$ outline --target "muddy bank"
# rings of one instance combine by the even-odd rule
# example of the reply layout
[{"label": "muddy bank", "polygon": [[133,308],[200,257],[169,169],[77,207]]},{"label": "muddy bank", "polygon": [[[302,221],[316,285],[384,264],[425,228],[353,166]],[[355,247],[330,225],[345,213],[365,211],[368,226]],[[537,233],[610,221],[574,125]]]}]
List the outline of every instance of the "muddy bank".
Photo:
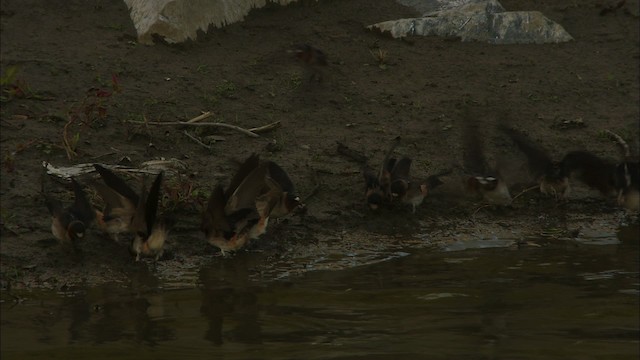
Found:
[{"label": "muddy bank", "polygon": [[[530,239],[548,239],[598,238],[584,233],[587,228],[610,237],[625,218],[608,200],[588,191],[577,191],[563,206],[530,192],[517,199],[512,210],[483,209],[476,199],[459,194],[460,173],[455,171],[413,215],[409,210],[371,215],[363,203],[359,164],[336,154],[336,139],[368,155],[374,163],[382,160],[385,143],[399,134],[403,140],[396,153],[413,157],[415,174],[422,177],[447,168],[459,169],[462,157],[461,128],[464,106],[474,107],[490,161],[507,159],[511,184],[530,183],[523,159],[513,144],[495,131],[496,113],[508,114],[511,123],[559,158],[569,150],[586,149],[609,159],[619,159],[619,149],[602,132],[607,129],[617,132],[637,149],[639,106],[639,52],[638,17],[622,11],[600,15],[599,1],[586,1],[578,5],[536,4],[537,9],[562,25],[576,40],[565,44],[500,46],[426,37],[395,40],[365,31],[363,26],[393,18],[416,16],[415,12],[392,1],[313,2],[252,12],[244,22],[211,32],[197,41],[179,45],[139,46],[123,2],[53,3],[36,1],[28,7],[17,1],[4,1],[0,17],[1,63],[3,75],[16,68],[11,87],[4,87],[0,117],[2,239],[0,253],[3,284],[16,288],[57,287],[118,281],[126,285],[139,276],[157,276],[177,284],[190,284],[190,273],[199,267],[223,261],[198,232],[199,211],[214,183],[227,181],[235,167],[234,161],[255,152],[284,166],[303,196],[320,187],[308,201],[309,213],[304,217],[292,217],[269,229],[269,233],[242,255],[256,260],[246,270],[277,277],[300,269],[355,265],[410,253],[412,247],[439,246],[453,239],[498,241],[504,247]],[[115,244],[94,231],[82,246],[82,257],[73,256],[52,239],[47,211],[40,194],[42,160],[60,166],[90,162],[117,163],[125,157],[135,166],[152,159],[177,158],[189,167],[167,184],[165,207],[181,214],[164,259],[155,269],[150,262],[133,263],[124,241]],[[204,111],[212,111],[213,119],[250,129],[280,120],[282,126],[255,139],[228,129],[187,129],[171,126],[145,125],[145,121],[185,121]],[[301,41],[311,43],[325,52],[330,60],[321,82],[309,81],[309,71],[286,51]],[[503,1],[507,10],[531,10],[533,2]],[[69,191],[47,178],[49,188],[61,199],[69,199]],[[185,134],[185,130],[192,136],[217,140],[203,146]],[[72,142],[71,154],[62,144]]]}]

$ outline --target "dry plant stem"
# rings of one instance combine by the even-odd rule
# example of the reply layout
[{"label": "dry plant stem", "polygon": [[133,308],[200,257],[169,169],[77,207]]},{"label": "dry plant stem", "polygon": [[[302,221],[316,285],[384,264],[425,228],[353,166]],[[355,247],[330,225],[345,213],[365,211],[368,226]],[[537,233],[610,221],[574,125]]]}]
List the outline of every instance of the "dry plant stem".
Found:
[{"label": "dry plant stem", "polygon": [[492,206],[491,204],[487,204],[483,205],[477,208],[473,213],[471,217],[474,218],[478,212],[482,209]]},{"label": "dry plant stem", "polygon": [[69,160],[71,160],[73,157],[77,155],[77,154],[72,148],[68,138],[68,127],[73,123],[72,119],[65,124],[63,131],[63,143],[65,151]]},{"label": "dry plant stem", "polygon": [[317,194],[319,192],[321,185],[320,183],[317,183],[307,196],[306,195],[302,201],[302,203],[306,204],[310,198],[311,198]]},{"label": "dry plant stem", "polygon": [[187,121],[185,122],[189,123],[193,123],[198,122],[205,119],[210,117],[214,115],[214,114],[209,111],[205,112],[202,113],[202,114]]},{"label": "dry plant stem", "polygon": [[345,176],[350,175],[359,174],[362,172],[359,170],[354,170],[336,171],[326,168],[316,168],[315,172],[324,174],[335,175]]},{"label": "dry plant stem", "polygon": [[194,136],[190,134],[185,130],[182,132],[189,138],[198,144],[205,148],[210,150],[211,148],[212,147],[202,142],[197,138]]},{"label": "dry plant stem", "polygon": [[95,160],[100,158],[117,154],[117,152],[109,152],[102,154],[91,157],[92,160]]},{"label": "dry plant stem", "polygon": [[269,131],[280,127],[282,122],[278,121],[277,121],[263,126],[248,129],[248,131],[256,133],[260,133]]},{"label": "dry plant stem", "polygon": [[539,185],[536,185],[529,188],[523,190],[518,194],[512,198],[512,202],[516,200],[515,199],[532,190],[539,188]]},{"label": "dry plant stem", "polygon": [[314,196],[319,192],[321,186],[321,182],[319,179],[318,173],[315,169],[311,168],[310,169],[311,177],[314,181],[314,188],[310,191],[308,195],[306,195],[302,201],[302,203],[307,203],[308,200]]},{"label": "dry plant stem", "polygon": [[17,236],[21,236],[20,235],[18,232],[7,225],[5,224],[3,224],[2,227],[13,234],[13,235]]},{"label": "dry plant stem", "polygon": [[132,123],[152,125],[169,126],[205,126],[222,127],[232,129],[240,132],[248,136],[256,138],[260,136],[259,135],[246,129],[236,126],[228,124],[222,123],[200,123],[178,122],[153,122],[149,121],[145,122],[137,121],[129,121]]},{"label": "dry plant stem", "polygon": [[620,136],[613,132],[609,130],[604,130],[608,135],[618,142],[620,146],[621,146],[624,152],[624,156],[627,158],[631,156],[629,147],[627,143]]},{"label": "dry plant stem", "polygon": [[357,151],[350,148],[346,145],[338,141],[336,141],[337,145],[337,152],[342,155],[358,163],[365,164],[368,160],[368,158],[363,154]]}]

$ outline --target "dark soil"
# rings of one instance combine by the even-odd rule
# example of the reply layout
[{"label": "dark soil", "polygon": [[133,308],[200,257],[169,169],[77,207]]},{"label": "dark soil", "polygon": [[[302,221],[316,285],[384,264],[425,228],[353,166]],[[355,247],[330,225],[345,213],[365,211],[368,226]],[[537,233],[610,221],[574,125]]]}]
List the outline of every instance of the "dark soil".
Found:
[{"label": "dark soil", "polygon": [[[4,0],[0,15],[2,76],[17,68],[18,74],[3,88],[1,116],[1,192],[2,238],[0,255],[3,287],[60,287],[84,282],[127,281],[135,274],[155,271],[150,262],[134,263],[127,250],[126,238],[116,244],[95,229],[81,245],[80,256],[54,241],[50,231],[50,218],[40,193],[42,183],[59,198],[69,202],[71,191],[42,173],[42,160],[58,166],[97,162],[114,165],[127,156],[133,166],[158,158],[179,159],[189,167],[165,183],[164,209],[180,215],[163,259],[157,266],[166,274],[173,266],[193,268],[212,261],[234,261],[234,257],[223,259],[198,231],[200,209],[214,183],[229,181],[238,161],[255,152],[280,164],[289,172],[303,198],[309,195],[307,215],[292,217],[272,226],[264,237],[236,256],[259,252],[262,263],[287,263],[287,259],[312,258],[315,250],[331,248],[335,253],[378,249],[382,255],[387,246],[409,249],[427,236],[432,244],[459,237],[509,236],[517,241],[553,228],[570,238],[589,226],[615,229],[622,215],[611,200],[589,191],[574,192],[566,205],[528,191],[508,209],[481,208],[477,198],[461,193],[462,125],[467,107],[480,124],[488,158],[506,165],[504,172],[516,194],[531,183],[522,155],[495,127],[497,121],[505,118],[558,158],[569,150],[586,149],[612,160],[620,159],[620,148],[602,133],[606,129],[617,132],[637,150],[639,107],[639,25],[636,1],[627,1],[625,7],[601,16],[602,0],[572,2],[508,0],[501,2],[509,10],[538,10],[563,26],[576,40],[564,44],[499,46],[438,38],[392,39],[363,29],[368,24],[418,14],[390,0],[312,1],[286,7],[273,6],[252,12],[243,22],[213,30],[196,41],[175,45],[140,46],[123,1],[20,1]],[[413,215],[407,208],[371,213],[365,205],[360,164],[336,153],[336,140],[366,155],[374,166],[381,161],[387,144],[398,134],[403,140],[396,153],[414,158],[414,175],[421,177],[446,169],[454,170]],[[214,112],[212,119],[250,129],[280,120],[282,126],[255,139],[230,129],[145,125],[141,121],[186,121],[205,111]],[[309,43],[323,50],[329,59],[321,81],[309,80],[314,70],[306,68],[286,51],[297,43]],[[223,138],[206,148],[184,134],[185,130],[201,139],[211,134]],[[63,133],[67,123],[68,141],[75,144],[76,154],[69,157],[63,148]],[[87,183],[93,174],[79,179]]]}]

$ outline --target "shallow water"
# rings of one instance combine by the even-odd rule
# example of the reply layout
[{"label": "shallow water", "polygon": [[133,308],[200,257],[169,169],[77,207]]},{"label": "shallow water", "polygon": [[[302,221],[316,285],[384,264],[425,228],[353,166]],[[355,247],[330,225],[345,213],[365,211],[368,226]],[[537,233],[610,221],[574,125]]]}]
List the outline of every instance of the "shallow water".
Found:
[{"label": "shallow water", "polygon": [[134,358],[139,359],[175,358],[276,359],[482,359],[489,358],[522,359],[637,359],[640,354],[639,300],[640,296],[638,229],[632,226],[621,229],[614,241],[563,241],[504,247],[447,246],[442,249],[425,248],[396,252],[387,260],[337,271],[319,270],[262,280],[259,263],[272,260],[259,254],[243,253],[231,259],[221,259],[193,272],[199,286],[184,290],[162,290],[163,284],[142,274],[133,277],[131,284],[117,284],[57,293],[31,292],[20,294],[21,302],[2,302],[2,359]]}]

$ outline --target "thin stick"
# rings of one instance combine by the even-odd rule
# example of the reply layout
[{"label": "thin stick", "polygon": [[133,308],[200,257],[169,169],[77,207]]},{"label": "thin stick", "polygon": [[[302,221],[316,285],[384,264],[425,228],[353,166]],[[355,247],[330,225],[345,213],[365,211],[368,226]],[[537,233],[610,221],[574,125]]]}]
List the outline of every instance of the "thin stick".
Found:
[{"label": "thin stick", "polygon": [[310,192],[309,194],[305,196],[302,202],[305,203],[319,192],[321,186],[321,182],[318,173],[315,169],[308,165],[307,165],[310,171],[312,179],[314,180],[314,187]]},{"label": "thin stick", "polygon": [[223,123],[200,123],[178,122],[155,122],[147,121],[149,122],[135,121],[128,121],[132,123],[152,125],[171,126],[207,126],[222,127],[232,129],[240,132],[248,136],[253,137],[259,137],[259,135],[248,130],[237,126]]},{"label": "thin stick", "polygon": [[334,175],[339,175],[343,176],[347,175],[360,174],[362,170],[353,170],[339,171],[337,172],[329,169],[323,168],[317,168],[315,172],[320,173]]},{"label": "thin stick", "polygon": [[368,161],[368,158],[363,154],[357,151],[350,148],[346,145],[338,141],[336,141],[337,145],[337,152],[342,155],[354,161],[359,163],[364,164]]},{"label": "thin stick", "polygon": [[212,147],[206,144],[205,144],[199,140],[199,139],[194,136],[190,134],[185,130],[182,132],[188,137],[198,144],[210,150],[211,148]]},{"label": "thin stick", "polygon": [[109,152],[99,155],[97,155],[91,158],[93,160],[98,159],[102,157],[113,155],[117,154],[117,152]]},{"label": "thin stick", "polygon": [[617,141],[624,151],[624,155],[626,158],[630,157],[630,150],[628,145],[620,136],[613,132],[609,130],[603,130],[615,140]]},{"label": "thin stick", "polygon": [[302,203],[306,204],[310,198],[311,198],[317,194],[318,193],[321,186],[321,184],[319,183],[317,183],[307,196],[306,195],[302,201]]},{"label": "thin stick", "polygon": [[473,17],[469,17],[459,28],[460,31],[472,18]]},{"label": "thin stick", "polygon": [[209,111],[203,113],[202,114],[187,121],[185,122],[189,123],[193,123],[198,122],[202,120],[210,117],[214,115],[214,114]]},{"label": "thin stick", "polygon": [[476,209],[473,213],[471,217],[474,218],[475,216],[481,209],[486,208],[492,206],[491,204],[485,204],[481,206]]},{"label": "thin stick", "polygon": [[539,185],[536,185],[529,188],[523,190],[518,194],[512,198],[512,202],[516,200],[515,199],[519,197],[525,193],[535,189],[539,188]]},{"label": "thin stick", "polygon": [[15,230],[14,230],[6,224],[2,224],[2,227],[10,232],[14,235],[16,236],[20,236],[20,234]]},{"label": "thin stick", "polygon": [[65,125],[63,129],[63,146],[66,152],[68,158],[70,161],[73,157],[77,155],[77,153],[72,148],[68,138],[68,127],[72,124],[73,120],[69,120]]},{"label": "thin stick", "polygon": [[256,133],[259,133],[269,131],[280,127],[281,125],[281,121],[277,121],[263,126],[248,129],[248,131]]}]

